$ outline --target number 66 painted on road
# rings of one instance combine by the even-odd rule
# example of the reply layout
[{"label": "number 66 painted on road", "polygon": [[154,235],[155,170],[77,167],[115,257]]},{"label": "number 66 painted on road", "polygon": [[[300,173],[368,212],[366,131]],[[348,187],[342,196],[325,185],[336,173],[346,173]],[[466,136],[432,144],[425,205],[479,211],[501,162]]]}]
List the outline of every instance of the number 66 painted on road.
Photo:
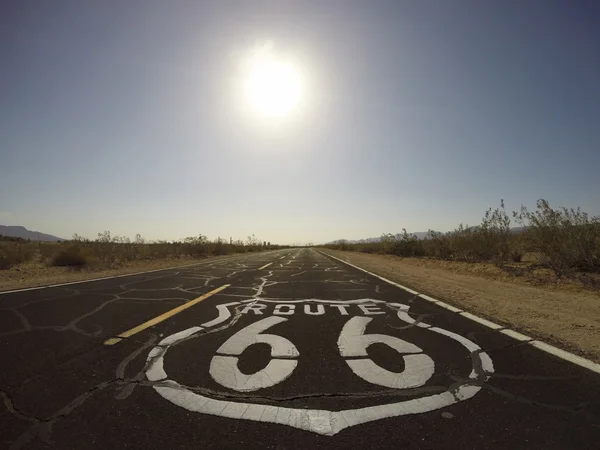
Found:
[{"label": "number 66 painted on road", "polygon": [[[216,351],[221,354],[213,357],[210,366],[210,374],[214,380],[223,386],[238,391],[254,391],[275,385],[290,377],[299,362],[293,358],[299,357],[299,352],[292,342],[281,336],[261,333],[275,325],[287,321],[284,317],[268,317],[246,327],[231,337]],[[415,388],[424,385],[434,372],[434,361],[422,352],[420,348],[399,338],[382,334],[365,334],[365,328],[372,318],[362,317],[353,317],[344,325],[337,342],[340,354],[344,358],[361,358],[344,360],[357,376],[370,383],[397,389]],[[247,348],[256,343],[265,343],[271,347],[271,359],[266,367],[251,375],[243,374],[238,367],[238,358]],[[368,358],[367,350],[369,346],[376,343],[384,344],[397,351],[404,358],[405,370],[400,373],[391,372],[381,367]]]}]

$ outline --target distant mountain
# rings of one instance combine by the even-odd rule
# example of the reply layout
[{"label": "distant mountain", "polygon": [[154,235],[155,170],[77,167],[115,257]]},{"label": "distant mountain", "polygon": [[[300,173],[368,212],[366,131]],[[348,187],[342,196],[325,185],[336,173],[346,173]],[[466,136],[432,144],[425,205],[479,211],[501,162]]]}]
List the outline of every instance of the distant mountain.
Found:
[{"label": "distant mountain", "polygon": [[[381,236],[377,237],[375,237],[357,240],[353,240],[341,239],[351,244],[358,243],[373,243],[380,242],[381,240]],[[408,234],[413,234],[417,236],[418,239],[423,239],[427,236],[427,232],[416,232],[414,233],[410,233]],[[399,233],[395,235],[396,239],[401,237],[401,233]],[[326,244],[332,244],[338,241],[338,240],[334,241],[333,241]]]},{"label": "distant mountain", "polygon": [[12,237],[16,237],[38,241],[49,241],[54,242],[64,240],[64,239],[51,235],[29,230],[22,226],[8,226],[0,225],[0,235],[5,236]]},{"label": "distant mountain", "polygon": [[[363,243],[376,243],[381,241],[381,236],[379,237],[375,237],[357,240],[352,240],[340,239],[345,241],[350,244]],[[428,232],[417,232],[413,233],[408,234],[414,234],[417,238],[421,240],[426,238]],[[510,229],[511,233],[516,234],[524,231],[524,227],[513,227]],[[399,233],[394,236],[397,238],[401,238],[402,234]],[[340,240],[329,242],[324,245],[333,244]],[[476,228],[476,226],[472,226],[474,227],[469,228]]]}]

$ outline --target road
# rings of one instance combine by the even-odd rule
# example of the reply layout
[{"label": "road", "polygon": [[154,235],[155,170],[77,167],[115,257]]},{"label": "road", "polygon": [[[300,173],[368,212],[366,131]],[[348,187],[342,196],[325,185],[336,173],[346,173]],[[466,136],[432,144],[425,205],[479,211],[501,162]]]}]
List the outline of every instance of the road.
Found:
[{"label": "road", "polygon": [[0,295],[0,388],[4,404],[0,417],[0,448],[137,449],[159,448],[196,449],[389,449],[597,448],[600,437],[600,375],[557,358],[308,248],[234,256],[183,268]]}]

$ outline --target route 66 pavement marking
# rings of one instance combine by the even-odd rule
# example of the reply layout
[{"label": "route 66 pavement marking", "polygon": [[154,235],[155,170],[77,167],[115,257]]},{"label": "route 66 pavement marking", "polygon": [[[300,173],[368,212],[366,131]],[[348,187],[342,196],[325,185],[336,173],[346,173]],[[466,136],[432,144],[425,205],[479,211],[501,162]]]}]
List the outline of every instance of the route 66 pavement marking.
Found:
[{"label": "route 66 pavement marking", "polygon": [[[357,305],[365,316],[352,316],[343,327],[337,343],[341,357],[350,359],[344,360],[356,375],[369,383],[395,389],[405,389],[423,386],[434,373],[435,362],[417,346],[391,335],[365,334],[365,328],[374,317],[384,313],[383,308],[396,311],[397,317],[409,325],[415,324],[407,305],[372,299],[360,299],[348,301],[336,301],[315,299],[274,301],[249,299],[244,301],[217,305],[218,317],[210,322],[175,333],[163,339],[148,355],[146,375],[149,381],[161,383],[153,387],[163,398],[190,411],[236,419],[275,423],[294,427],[324,435],[333,435],[348,427],[384,418],[427,412],[469,399],[479,392],[482,384],[494,370],[491,358],[472,341],[455,333],[421,322],[415,326],[454,340],[464,347],[473,360],[471,372],[464,382],[452,385],[444,392],[394,403],[389,403],[357,409],[335,411],[312,409],[303,409],[252,403],[221,400],[202,395],[170,379],[165,368],[164,358],[170,348],[195,336],[207,329],[224,324],[233,317],[232,308],[242,307],[239,314],[262,315],[268,304],[274,304],[271,316],[259,320],[239,331],[222,344],[211,361],[210,372],[211,377],[224,387],[238,391],[254,391],[272,386],[288,379],[298,364],[299,353],[293,343],[279,335],[262,333],[275,325],[284,322],[295,313],[296,307],[303,307],[304,318],[325,314],[325,306],[336,308],[339,314],[348,315],[349,306]],[[266,343],[270,346],[272,359],[265,368],[253,374],[243,374],[237,367],[238,358],[247,347],[258,343]],[[396,350],[404,358],[405,370],[400,373],[391,372],[379,366],[367,357],[367,348],[374,343],[384,344]],[[312,363],[316,368],[323,365]]]},{"label": "route 66 pavement marking", "polygon": [[319,252],[340,262],[377,278],[387,283],[417,296],[422,299],[459,314],[462,316],[488,327],[519,341],[525,342],[540,350],[569,362],[585,368],[600,374],[600,365],[590,360],[528,336],[468,312],[462,310],[425,294],[421,294],[414,290],[394,282],[327,253]]}]

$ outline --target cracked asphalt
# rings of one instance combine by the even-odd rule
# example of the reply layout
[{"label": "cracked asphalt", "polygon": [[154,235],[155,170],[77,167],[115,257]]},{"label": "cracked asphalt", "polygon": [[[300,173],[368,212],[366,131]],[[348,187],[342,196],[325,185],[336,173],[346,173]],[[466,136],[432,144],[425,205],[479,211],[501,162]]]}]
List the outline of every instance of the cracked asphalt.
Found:
[{"label": "cracked asphalt", "polygon": [[[0,295],[0,407],[0,448],[14,449],[199,448],[203,449],[390,448],[440,449],[487,448],[596,449],[600,440],[600,375],[563,361],[343,264],[312,249],[293,249],[235,256],[193,266],[119,278]],[[105,341],[224,285],[230,286],[169,318],[110,346]]]}]

